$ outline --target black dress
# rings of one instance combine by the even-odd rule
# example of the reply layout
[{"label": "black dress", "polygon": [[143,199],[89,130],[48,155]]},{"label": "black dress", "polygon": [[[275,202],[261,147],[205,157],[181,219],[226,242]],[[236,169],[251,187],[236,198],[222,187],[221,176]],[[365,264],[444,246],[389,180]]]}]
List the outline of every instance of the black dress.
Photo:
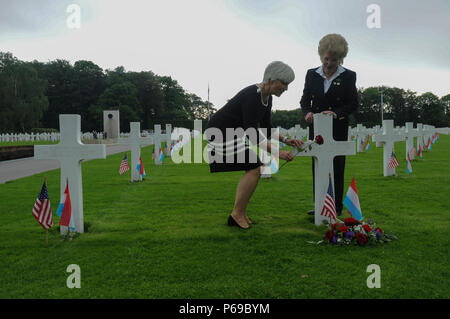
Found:
[{"label": "black dress", "polygon": [[[256,153],[249,146],[249,140],[254,145],[258,144],[265,139],[270,139],[272,128],[271,118],[272,96],[269,97],[267,105],[263,104],[259,87],[256,85],[252,85],[243,89],[231,99],[219,110],[212,116],[207,126],[205,133],[208,143],[208,150],[210,169],[211,173],[217,172],[236,171],[244,170],[247,171],[263,165]],[[258,129],[262,130],[262,135]],[[234,133],[230,135],[230,131]]]}]

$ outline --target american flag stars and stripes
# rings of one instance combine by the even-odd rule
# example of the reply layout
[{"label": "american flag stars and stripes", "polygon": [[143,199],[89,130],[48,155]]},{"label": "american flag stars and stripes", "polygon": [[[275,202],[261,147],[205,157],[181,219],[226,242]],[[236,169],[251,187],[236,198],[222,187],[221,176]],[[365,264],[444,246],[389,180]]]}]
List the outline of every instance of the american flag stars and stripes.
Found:
[{"label": "american flag stars and stripes", "polygon": [[38,196],[33,207],[32,214],[41,225],[45,229],[50,229],[53,225],[53,220],[51,206],[47,188],[45,181]]},{"label": "american flag stars and stripes", "polygon": [[329,183],[328,190],[325,197],[322,211],[320,215],[323,216],[327,217],[330,219],[330,223],[332,223],[336,222],[336,208],[334,198],[333,187],[331,179],[331,175],[329,178]]},{"label": "american flag stars and stripes", "polygon": [[388,163],[388,169],[394,169],[394,168],[399,166],[399,163],[393,151],[392,152],[392,153]]},{"label": "american flag stars and stripes", "polygon": [[119,173],[121,175],[125,172],[130,170],[129,164],[127,158],[127,154],[125,153],[122,161],[120,166]]}]

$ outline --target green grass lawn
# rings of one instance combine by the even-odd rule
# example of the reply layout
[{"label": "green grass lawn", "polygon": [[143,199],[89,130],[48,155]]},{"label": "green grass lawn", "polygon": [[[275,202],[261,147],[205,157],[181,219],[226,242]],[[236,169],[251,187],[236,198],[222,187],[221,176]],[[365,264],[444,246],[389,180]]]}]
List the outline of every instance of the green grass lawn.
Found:
[{"label": "green grass lawn", "polygon": [[[297,157],[270,180],[261,180],[249,205],[248,216],[257,222],[249,231],[227,226],[226,221],[234,204],[235,189],[242,172],[210,174],[207,164],[175,164],[166,158],[163,166],[157,167],[151,163],[152,146],[144,148],[142,156],[148,177],[144,182],[129,184],[127,174],[117,174],[123,154],[110,155],[106,160],[94,160],[83,163],[84,211],[88,232],[66,242],[60,237],[57,228],[59,220],[55,213],[59,200],[59,169],[0,185],[0,298],[450,298],[450,165],[450,136],[441,135],[440,141],[420,159],[413,162],[413,173],[406,176],[405,143],[397,143],[395,148],[400,164],[397,177],[383,177],[382,150],[373,143],[369,152],[347,157],[346,189],[355,175],[362,212],[365,219],[373,219],[384,230],[393,232],[400,240],[371,247],[318,245],[307,243],[322,239],[326,228],[315,226],[306,212],[313,208],[312,191],[311,158]],[[45,246],[45,232],[30,213],[41,187],[45,175],[48,179],[48,188],[53,209],[55,226],[49,231],[49,244]],[[69,275],[65,269],[71,264],[78,264],[81,270],[81,289],[68,289],[65,283]],[[366,282],[369,274],[366,270],[369,264],[378,264],[381,270],[381,288],[368,289]]]}]

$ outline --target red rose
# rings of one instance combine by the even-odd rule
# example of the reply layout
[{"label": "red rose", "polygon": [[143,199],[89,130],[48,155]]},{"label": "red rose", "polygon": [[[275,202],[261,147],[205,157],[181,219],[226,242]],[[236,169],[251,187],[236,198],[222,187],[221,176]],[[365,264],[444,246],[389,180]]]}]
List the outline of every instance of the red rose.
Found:
[{"label": "red rose", "polygon": [[355,236],[358,243],[358,244],[362,245],[366,243],[367,242],[367,238],[366,235],[360,233],[356,233],[356,235]]},{"label": "red rose", "polygon": [[324,141],[322,136],[321,135],[317,135],[315,138],[315,142],[320,145],[323,144]]},{"label": "red rose", "polygon": [[359,224],[359,220],[358,222],[355,218],[352,217],[348,217],[350,218],[346,218],[345,217],[344,222],[346,226],[352,226],[357,225]]},{"label": "red rose", "polygon": [[344,233],[348,231],[348,227],[344,225],[344,226],[339,227],[338,230],[340,232]]},{"label": "red rose", "polygon": [[382,235],[383,232],[381,228],[375,228],[375,231],[377,231],[381,233]]},{"label": "red rose", "polygon": [[333,230],[340,225],[342,225],[338,222],[337,222],[332,225],[331,226],[331,230]]},{"label": "red rose", "polygon": [[325,239],[328,239],[326,240],[331,241],[334,236],[334,232],[333,230],[329,230],[325,235]]},{"label": "red rose", "polygon": [[372,230],[372,229],[369,225],[365,224],[364,226],[363,224],[363,229],[367,232],[373,231]]}]

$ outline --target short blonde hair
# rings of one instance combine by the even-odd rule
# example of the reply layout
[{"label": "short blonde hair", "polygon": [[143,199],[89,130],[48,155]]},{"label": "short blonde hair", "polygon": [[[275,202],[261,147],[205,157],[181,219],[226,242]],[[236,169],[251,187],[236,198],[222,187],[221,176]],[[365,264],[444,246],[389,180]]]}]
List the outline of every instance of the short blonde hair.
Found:
[{"label": "short blonde hair", "polygon": [[287,84],[291,83],[295,78],[295,74],[292,68],[288,65],[280,61],[276,61],[272,62],[266,67],[263,78],[263,83],[267,84],[270,80],[274,81],[279,80]]},{"label": "short blonde hair", "polygon": [[318,50],[319,56],[322,58],[325,54],[329,52],[337,56],[341,65],[348,52],[348,44],[344,37],[339,34],[328,34],[321,39],[319,43]]}]

